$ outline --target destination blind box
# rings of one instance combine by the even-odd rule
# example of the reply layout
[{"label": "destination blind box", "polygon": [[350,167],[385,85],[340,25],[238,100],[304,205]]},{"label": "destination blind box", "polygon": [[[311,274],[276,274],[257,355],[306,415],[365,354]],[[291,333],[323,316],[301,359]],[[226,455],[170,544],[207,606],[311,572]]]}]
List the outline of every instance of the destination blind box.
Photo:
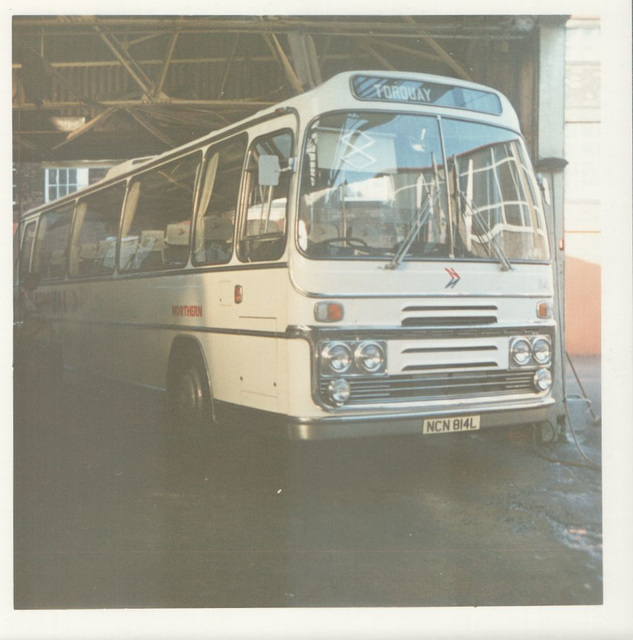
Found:
[{"label": "destination blind box", "polygon": [[502,111],[501,101],[495,93],[481,90],[439,83],[409,79],[361,75],[354,75],[351,80],[351,86],[352,94],[360,100],[369,101],[378,101],[430,105],[451,108],[466,109],[494,115],[501,115]]}]

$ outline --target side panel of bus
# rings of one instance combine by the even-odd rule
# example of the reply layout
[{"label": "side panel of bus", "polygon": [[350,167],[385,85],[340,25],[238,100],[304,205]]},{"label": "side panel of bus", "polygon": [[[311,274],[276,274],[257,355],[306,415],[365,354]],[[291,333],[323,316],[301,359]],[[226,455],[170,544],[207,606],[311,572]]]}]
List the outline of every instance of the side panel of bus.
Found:
[{"label": "side panel of bus", "polygon": [[[167,386],[167,373],[173,351],[185,345],[197,345],[207,366],[214,400],[277,412],[285,410],[283,367],[279,365],[285,342],[281,337],[287,325],[287,294],[289,287],[287,267],[287,208],[289,191],[271,204],[272,194],[253,205],[244,203],[234,221],[236,238],[231,257],[218,265],[199,257],[196,247],[203,239],[197,235],[184,247],[194,246],[194,267],[187,258],[171,272],[164,270],[170,232],[188,231],[198,224],[182,207],[155,222],[143,212],[143,180],[156,190],[154,173],[172,174],[191,154],[131,177],[123,206],[122,182],[77,198],[74,222],[68,246],[66,280],[41,284],[35,295],[41,299],[62,296],[63,304],[55,306],[60,315],[65,365],[74,370],[136,384],[163,389]],[[281,132],[289,154],[295,141],[296,117],[289,115],[260,125],[242,136],[244,152],[266,147]],[[221,148],[222,142],[196,153],[198,195],[190,209],[199,203],[215,148]],[[269,233],[254,216],[261,210],[267,210],[266,224],[276,224],[275,233]],[[278,246],[280,250],[271,260],[265,253]],[[293,181],[290,171],[285,176],[288,191]],[[255,181],[250,189],[254,193],[260,189]],[[117,230],[111,235],[115,216]],[[46,308],[47,316],[53,317],[52,309]],[[237,243],[244,255],[237,256]],[[156,206],[166,208],[156,197]],[[115,254],[117,233],[119,249]],[[164,261],[157,268],[156,259]],[[102,203],[111,200],[109,208]]]}]

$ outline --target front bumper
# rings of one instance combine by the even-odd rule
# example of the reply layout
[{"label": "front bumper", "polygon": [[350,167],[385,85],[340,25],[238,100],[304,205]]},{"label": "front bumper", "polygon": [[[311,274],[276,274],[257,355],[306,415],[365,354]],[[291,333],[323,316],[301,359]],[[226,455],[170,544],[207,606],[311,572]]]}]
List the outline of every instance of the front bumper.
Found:
[{"label": "front bumper", "polygon": [[508,403],[498,407],[471,406],[467,408],[461,407],[453,411],[448,409],[408,412],[395,412],[367,415],[340,415],[317,418],[287,418],[283,427],[283,437],[292,440],[307,441],[346,438],[396,435],[421,435],[423,420],[427,418],[443,418],[476,415],[481,415],[480,425],[482,429],[491,427],[514,426],[551,421],[555,420],[555,401],[551,396],[527,402]]}]

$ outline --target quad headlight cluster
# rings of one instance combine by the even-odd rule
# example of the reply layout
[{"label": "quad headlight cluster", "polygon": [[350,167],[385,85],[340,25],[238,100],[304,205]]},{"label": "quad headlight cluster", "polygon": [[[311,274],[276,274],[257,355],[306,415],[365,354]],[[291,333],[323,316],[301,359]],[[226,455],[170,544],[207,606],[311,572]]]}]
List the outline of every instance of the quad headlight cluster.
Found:
[{"label": "quad headlight cluster", "polygon": [[385,341],[329,341],[321,343],[319,351],[321,375],[334,378],[328,383],[328,394],[330,402],[336,406],[340,406],[348,400],[350,395],[350,383],[344,378],[338,376],[348,376],[374,374],[385,374],[387,366],[386,345]]},{"label": "quad headlight cluster", "polygon": [[542,392],[548,391],[552,385],[552,376],[550,370],[546,367],[551,364],[552,358],[552,347],[550,338],[547,336],[519,336],[510,339],[510,362],[512,367],[538,367],[535,373],[533,381],[535,387],[537,391]]},{"label": "quad headlight cluster", "polygon": [[381,341],[365,341],[359,342],[334,341],[322,343],[320,348],[321,364],[321,372],[325,375],[334,375],[347,373],[356,374],[366,374],[383,373],[386,368],[386,350],[385,343]]},{"label": "quad headlight cluster", "polygon": [[515,337],[510,340],[510,354],[513,365],[523,366],[546,365],[551,362],[552,354],[551,342],[549,338],[545,336],[534,336],[530,337]]}]

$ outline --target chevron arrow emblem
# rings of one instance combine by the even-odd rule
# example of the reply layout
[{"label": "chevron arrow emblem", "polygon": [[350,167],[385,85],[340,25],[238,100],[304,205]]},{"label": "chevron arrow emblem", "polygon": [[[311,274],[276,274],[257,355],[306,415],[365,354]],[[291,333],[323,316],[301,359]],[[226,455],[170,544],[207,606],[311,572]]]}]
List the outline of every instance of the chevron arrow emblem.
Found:
[{"label": "chevron arrow emblem", "polygon": [[446,284],[445,288],[453,288],[459,281],[461,279],[459,275],[454,269],[450,268],[445,268],[446,272],[448,273],[451,278],[451,280]]}]

